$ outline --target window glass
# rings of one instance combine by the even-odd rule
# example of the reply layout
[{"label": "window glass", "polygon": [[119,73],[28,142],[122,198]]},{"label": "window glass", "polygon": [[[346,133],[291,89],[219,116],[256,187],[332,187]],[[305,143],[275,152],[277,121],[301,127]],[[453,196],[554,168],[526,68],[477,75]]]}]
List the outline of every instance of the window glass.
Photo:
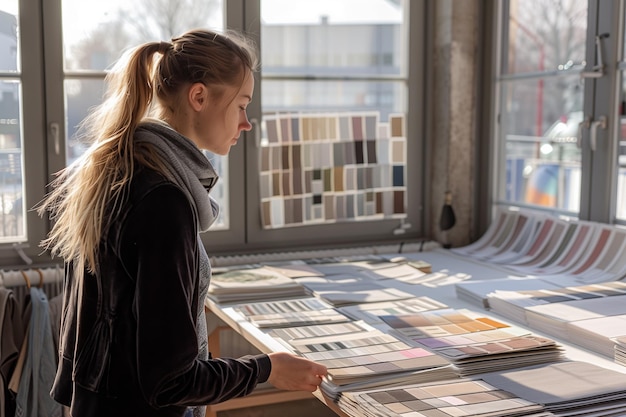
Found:
[{"label": "window glass", "polygon": [[2,58],[0,61],[0,72],[18,72],[18,53],[17,32],[18,24],[17,17],[18,13],[17,6],[17,0],[2,1],[0,8],[0,46],[2,49]]},{"label": "window glass", "polygon": [[406,217],[406,137],[405,116],[407,103],[404,2],[390,2],[381,0],[301,1],[295,9],[288,0],[263,0],[261,9],[262,25],[262,101],[263,115],[260,158],[260,193],[263,228],[270,229],[325,223],[336,223]]},{"label": "window glass", "polygon": [[622,76],[621,77],[622,85],[621,90],[621,103],[619,108],[618,125],[617,133],[619,142],[618,149],[618,170],[617,187],[616,216],[618,220],[626,221],[626,71],[621,71]]},{"label": "window glass", "polygon": [[21,81],[18,60],[19,53],[18,30],[18,1],[10,0],[0,3],[0,143],[0,242],[13,242],[26,240],[25,213],[23,175],[23,160],[21,126]]},{"label": "window glass", "polygon": [[64,84],[67,114],[66,113],[68,137],[73,139],[68,141],[67,146],[67,163],[68,165],[78,158],[82,154],[86,148],[87,144],[79,141],[76,138],[78,126],[82,119],[87,116],[88,110],[101,102],[104,81],[101,79],[91,79],[71,78],[67,77]]},{"label": "window glass", "polygon": [[503,146],[499,146],[501,159],[498,189],[498,199],[500,203],[535,206],[567,213],[578,213],[580,209],[581,163],[581,150],[578,145],[579,125],[583,118],[583,95],[584,83],[579,74],[584,66],[587,13],[586,3],[572,0],[557,2],[547,0],[509,1],[509,15],[504,17],[508,31],[504,35],[505,58],[500,79],[500,116],[499,137]]},{"label": "window glass", "polygon": [[615,215],[617,220],[621,222],[626,222],[626,23],[622,22],[623,40],[623,49],[621,58],[622,60],[618,67],[620,69],[621,89],[617,120],[617,131],[618,148],[617,157],[618,157],[617,172],[616,214]]},{"label": "window glass", "polygon": [[[80,141],[76,135],[79,123],[86,115],[90,108],[100,103],[105,88],[104,79],[106,72],[125,50],[138,44],[149,41],[168,40],[191,28],[202,27],[218,30],[223,30],[223,0],[139,0],[135,1],[115,0],[104,1],[94,0],[63,0],[63,32],[65,83],[65,99],[67,127],[66,155],[68,164],[81,155],[88,145]],[[228,158],[207,153],[208,157],[213,161],[220,178],[212,194],[221,205],[220,215],[212,228],[228,228]]]},{"label": "window glass", "polygon": [[587,22],[587,2],[575,0],[554,1],[550,0],[514,0],[509,2],[510,12],[508,18],[508,53],[504,73],[513,73],[532,72],[548,70],[567,70],[584,66],[585,54],[585,45]]},{"label": "window glass", "polygon": [[505,180],[502,191],[504,199],[508,202],[535,205],[573,212],[579,212],[581,164],[581,151],[578,145],[578,127],[582,119],[582,95],[583,91],[579,76],[571,76],[561,78],[508,82],[503,85],[503,101],[501,119],[502,138],[504,138],[506,159],[505,164],[506,175],[502,176]]}]

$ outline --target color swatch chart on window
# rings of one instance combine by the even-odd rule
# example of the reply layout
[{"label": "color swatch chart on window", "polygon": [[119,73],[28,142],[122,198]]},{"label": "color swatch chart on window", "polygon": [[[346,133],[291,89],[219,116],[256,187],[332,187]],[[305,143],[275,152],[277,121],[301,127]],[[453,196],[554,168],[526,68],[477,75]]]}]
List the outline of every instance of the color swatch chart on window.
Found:
[{"label": "color swatch chart on window", "polygon": [[260,189],[262,226],[267,229],[319,224],[406,217],[406,133],[404,115],[390,115],[387,121],[383,122],[378,112],[358,113],[282,114],[264,116],[260,154]]}]

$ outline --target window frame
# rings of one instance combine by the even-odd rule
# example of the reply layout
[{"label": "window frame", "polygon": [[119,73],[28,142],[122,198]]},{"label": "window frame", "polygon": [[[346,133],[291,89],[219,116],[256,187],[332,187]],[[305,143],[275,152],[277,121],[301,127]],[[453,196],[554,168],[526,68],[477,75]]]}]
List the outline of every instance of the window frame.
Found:
[{"label": "window frame", "polygon": [[26,240],[22,242],[4,243],[0,244],[0,263],[8,266],[29,264],[35,262],[49,262],[50,258],[44,254],[42,259],[42,250],[38,245],[46,236],[49,229],[49,220],[39,216],[33,208],[43,199],[48,181],[48,162],[45,150],[49,148],[45,111],[45,103],[42,99],[45,84],[43,70],[44,66],[43,53],[35,53],[43,50],[43,30],[41,26],[32,24],[43,20],[42,2],[20,0],[18,6],[18,24],[20,28],[29,28],[29,30],[18,30],[18,72],[16,76],[20,82],[20,132],[23,169],[23,200],[25,207],[25,230]]},{"label": "window frame", "polygon": [[[331,242],[336,246],[357,246],[419,238],[423,232],[423,196],[425,172],[425,164],[407,163],[407,217],[405,223],[412,225],[410,229],[402,229],[406,232],[398,236],[393,232],[401,226],[401,220],[361,221],[357,222],[290,227],[282,229],[264,230],[260,222],[260,201],[257,164],[260,149],[259,142],[261,113],[262,73],[257,73],[253,102],[248,107],[249,116],[256,128],[244,135],[244,158],[240,159],[239,149],[231,153],[234,159],[230,165],[231,182],[237,175],[237,167],[244,167],[245,182],[236,181],[237,185],[242,184],[245,188],[243,195],[235,192],[231,186],[231,207],[245,208],[245,218],[238,223],[245,226],[245,243],[225,244],[220,231],[210,231],[202,238],[211,253],[219,253],[235,251],[251,252],[266,251],[270,252],[288,249],[306,250],[326,246]],[[423,56],[425,45],[425,1],[407,1],[405,18],[407,57],[407,74],[396,78],[407,83],[407,113],[405,117],[407,133],[407,153],[410,161],[421,161],[425,155],[423,135],[424,127],[423,112],[419,109],[424,107]],[[227,16],[226,22],[229,27],[243,27],[247,33],[253,34],[260,48],[263,48],[260,23],[261,6],[259,2],[237,0],[229,4],[228,14],[237,10],[237,17]],[[371,76],[354,78],[376,81],[381,79]]]},{"label": "window frame", "polygon": [[[618,32],[623,37],[624,23],[618,10],[624,11],[624,0],[607,1],[589,0],[585,58],[586,66],[582,69],[563,71],[546,71],[539,73],[503,74],[503,69],[506,65],[508,46],[506,37],[508,21],[508,1],[496,2],[492,12],[495,33],[494,52],[490,58],[494,74],[490,91],[493,102],[491,113],[491,146],[493,150],[492,165],[494,174],[491,183],[491,207],[505,206],[546,212],[556,215],[608,223],[620,223],[615,219],[616,189],[616,170],[617,124],[615,120],[618,99],[615,94],[620,63],[616,63],[616,58],[621,53],[616,49],[623,41],[616,41]],[[596,61],[596,46],[594,34],[610,32],[609,38],[603,40],[603,55],[605,67],[605,75],[599,78],[585,78],[583,89],[583,106],[584,116],[593,119],[597,115],[604,114],[609,116],[609,126],[603,130],[598,130],[597,142],[598,146],[594,153],[589,150],[590,128],[583,128],[580,140],[582,148],[581,163],[581,170],[580,208],[578,214],[563,210],[523,204],[502,199],[503,194],[499,177],[503,175],[506,156],[504,148],[505,141],[502,137],[501,102],[505,83],[528,79],[552,79],[591,70]]]},{"label": "window frame", "polygon": [[[406,167],[407,191],[407,229],[398,219],[379,221],[355,222],[345,225],[331,224],[297,227],[280,230],[262,230],[259,219],[260,215],[256,165],[249,162],[257,160],[259,148],[257,144],[259,128],[243,135],[243,142],[233,148],[229,156],[229,186],[230,228],[226,230],[212,230],[202,235],[203,241],[211,253],[220,254],[296,249],[303,250],[324,246],[364,246],[384,242],[399,242],[421,238],[424,232],[424,194],[427,163],[418,163],[425,158],[424,139],[424,54],[426,42],[426,0],[414,0],[407,3],[405,16],[407,59],[407,74],[398,79],[407,85],[406,122],[408,163]],[[38,247],[47,234],[52,223],[46,217],[41,218],[33,208],[45,197],[50,183],[65,166],[65,157],[67,123],[64,89],[66,79],[104,80],[105,71],[65,71],[63,57],[62,0],[19,0],[19,28],[30,28],[19,32],[20,60],[22,91],[22,113],[25,118],[21,120],[24,167],[24,186],[26,210],[27,241],[19,244],[0,244],[0,262],[6,265],[22,265],[36,260],[37,265],[60,261]],[[231,0],[225,3],[225,27],[243,30],[257,40],[260,48],[260,1]],[[249,107],[249,115],[252,120],[261,120],[261,85],[259,72],[255,88],[255,98]],[[53,135],[52,125],[61,134]],[[402,228],[402,234],[393,233]]]}]

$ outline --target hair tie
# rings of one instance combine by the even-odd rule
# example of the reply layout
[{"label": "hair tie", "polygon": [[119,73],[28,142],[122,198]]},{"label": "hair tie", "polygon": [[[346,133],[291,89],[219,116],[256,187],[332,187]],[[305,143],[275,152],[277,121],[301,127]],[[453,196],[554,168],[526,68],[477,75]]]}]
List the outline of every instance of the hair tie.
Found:
[{"label": "hair tie", "polygon": [[158,52],[162,53],[160,54],[165,54],[172,46],[173,45],[169,42],[161,41],[159,45]]}]

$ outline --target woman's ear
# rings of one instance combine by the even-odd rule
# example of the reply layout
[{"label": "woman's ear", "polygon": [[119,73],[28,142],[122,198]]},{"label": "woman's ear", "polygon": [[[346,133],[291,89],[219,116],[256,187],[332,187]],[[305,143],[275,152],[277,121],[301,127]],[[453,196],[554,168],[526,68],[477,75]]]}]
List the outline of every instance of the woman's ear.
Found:
[{"label": "woman's ear", "polygon": [[188,100],[192,109],[195,111],[199,111],[203,109],[206,103],[209,98],[208,89],[204,84],[200,83],[195,83],[190,86],[188,93]]}]

